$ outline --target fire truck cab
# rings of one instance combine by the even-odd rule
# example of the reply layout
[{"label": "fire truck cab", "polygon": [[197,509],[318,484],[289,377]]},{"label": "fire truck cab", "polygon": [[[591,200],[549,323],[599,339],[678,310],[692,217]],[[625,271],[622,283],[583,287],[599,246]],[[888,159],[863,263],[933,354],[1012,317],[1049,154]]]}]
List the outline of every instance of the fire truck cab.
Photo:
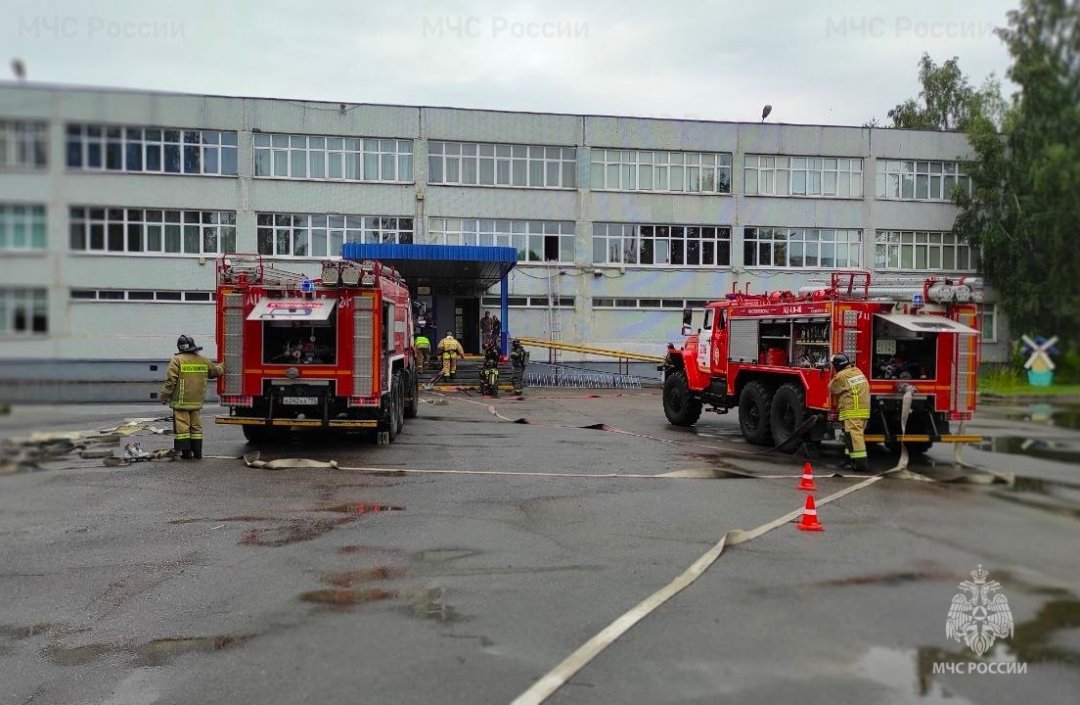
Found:
[{"label": "fire truck cab", "polygon": [[266,442],[293,428],[310,428],[371,431],[383,434],[380,440],[393,441],[406,421],[418,414],[418,378],[414,355],[412,312],[407,284],[393,269],[375,261],[325,261],[318,280],[270,266],[257,256],[231,254],[217,260],[217,345],[225,365],[225,374],[218,378],[218,393],[229,414],[216,417],[216,423],[240,425],[249,443]]},{"label": "fire truck cab", "polygon": [[[662,369],[665,373],[663,400],[665,414],[670,423],[686,427],[697,422],[704,406],[721,414],[737,407],[742,436],[752,444],[789,446],[793,440],[819,441],[830,433],[830,357],[844,352],[871,382],[871,418],[866,431],[867,442],[883,442],[896,450],[903,442],[910,452],[924,452],[935,442],[976,442],[977,436],[951,435],[949,422],[969,420],[974,413],[979,350],[976,303],[982,300],[980,280],[927,278],[921,286],[871,287],[869,272],[833,272],[829,286],[761,295],[734,292],[706,306],[701,328],[694,334],[690,329],[692,311],[684,311],[683,335],[688,335],[682,349],[670,344]],[[913,387],[911,409],[902,429],[902,404],[908,386]]]}]

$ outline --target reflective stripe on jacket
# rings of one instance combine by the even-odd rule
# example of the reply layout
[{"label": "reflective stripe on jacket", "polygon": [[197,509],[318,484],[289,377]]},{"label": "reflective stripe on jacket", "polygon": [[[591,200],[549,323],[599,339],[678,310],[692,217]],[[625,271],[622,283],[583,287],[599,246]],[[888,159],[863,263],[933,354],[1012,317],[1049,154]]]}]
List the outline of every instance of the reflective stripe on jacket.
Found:
[{"label": "reflective stripe on jacket", "polygon": [[870,391],[867,379],[857,367],[849,366],[835,375],[829,385],[829,391],[840,420],[853,419],[870,419]]},{"label": "reflective stripe on jacket", "polygon": [[169,401],[170,408],[184,410],[200,409],[203,404],[208,379],[212,379],[224,373],[224,367],[196,353],[178,353],[170,360],[166,380],[160,392],[161,399]]}]

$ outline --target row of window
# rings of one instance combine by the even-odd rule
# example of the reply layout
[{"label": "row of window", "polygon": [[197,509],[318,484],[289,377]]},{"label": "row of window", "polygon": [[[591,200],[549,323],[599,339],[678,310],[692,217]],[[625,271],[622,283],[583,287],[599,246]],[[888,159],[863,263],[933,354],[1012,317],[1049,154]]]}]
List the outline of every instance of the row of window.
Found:
[{"label": "row of window", "polygon": [[69,124],[67,128],[66,147],[67,164],[69,168],[96,171],[237,176],[237,133],[232,131],[194,130],[120,127],[95,125]]},{"label": "row of window", "polygon": [[254,175],[260,177],[325,180],[413,182],[413,144],[410,140],[329,137],[259,133],[254,135],[254,152],[255,156]]},{"label": "row of window", "polygon": [[[551,300],[546,296],[508,296],[508,306],[512,308],[537,308],[548,309],[552,303],[555,308],[574,308],[575,301],[574,297],[557,297]],[[481,302],[482,306],[493,309],[497,309],[501,306],[499,297],[482,297]]]},{"label": "row of window", "polygon": [[114,302],[122,301],[175,303],[179,302],[196,303],[211,303],[215,301],[215,293],[206,291],[144,290],[96,289],[72,288],[70,292],[70,299],[77,301],[91,301]]},{"label": "row of window", "polygon": [[[236,252],[236,212],[74,206],[70,210],[69,247],[80,252],[212,255]],[[592,263],[598,265],[704,267],[725,267],[733,265],[730,226],[608,223],[592,223]],[[344,243],[414,244],[414,219],[406,217],[317,214],[257,213],[257,253],[280,257],[336,257]],[[427,240],[429,244],[514,247],[521,263],[575,263],[575,224],[571,221],[554,221],[431,217]],[[742,265],[749,267],[790,268],[856,268],[862,266],[862,230],[850,229],[757,227],[744,227]],[[977,271],[978,253],[955,234],[944,232],[881,230],[875,233],[874,266],[877,271]],[[44,208],[40,206],[0,205],[0,250],[44,249]]]},{"label": "row of window", "polygon": [[[66,129],[67,167],[94,171],[237,176],[237,131],[112,126],[96,124],[67,124]],[[254,175],[259,178],[301,179],[411,183],[413,179],[413,140],[254,133]],[[530,188],[576,189],[576,147],[437,141],[429,142],[429,184]],[[594,148],[590,150],[590,188],[598,190],[718,194],[732,193],[732,153],[718,153]],[[751,155],[744,155],[744,194],[749,195],[862,198],[863,159],[847,157]],[[970,193],[971,184],[958,162],[880,159],[876,161],[876,197],[889,200],[951,201],[954,188]],[[47,150],[47,131],[45,122],[0,120],[0,167],[45,167]]]},{"label": "row of window", "polygon": [[72,207],[70,211],[69,242],[70,248],[75,251],[121,253],[153,253],[199,255],[213,255],[236,252],[236,212],[126,208]]}]

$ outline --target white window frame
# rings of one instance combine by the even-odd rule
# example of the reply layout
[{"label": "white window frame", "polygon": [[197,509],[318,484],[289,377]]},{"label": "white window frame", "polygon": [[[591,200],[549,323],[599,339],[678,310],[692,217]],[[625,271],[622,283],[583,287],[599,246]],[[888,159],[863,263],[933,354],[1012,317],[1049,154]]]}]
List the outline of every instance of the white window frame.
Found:
[{"label": "white window frame", "polygon": [[2,119],[0,123],[0,169],[43,169],[47,167],[48,157],[48,127],[45,121]]},{"label": "white window frame", "polygon": [[962,163],[955,161],[897,159],[877,158],[876,162],[875,187],[876,197],[880,200],[926,201],[937,202],[953,202],[952,195],[954,186],[966,191],[969,196],[973,188],[970,178],[962,172]]},{"label": "white window frame", "polygon": [[678,299],[651,297],[645,298],[621,297],[593,297],[590,302],[593,309],[606,310],[616,309],[625,310],[646,310],[678,312],[680,315],[685,308],[704,308],[709,301],[701,299]]},{"label": "white window frame", "polygon": [[[823,228],[793,228],[758,226],[746,226],[743,230],[743,267],[757,269],[817,269],[860,268],[862,264],[862,231],[857,229]],[[814,251],[815,264],[792,264],[792,255],[797,252],[800,258],[807,259],[810,249]],[[824,263],[824,252],[830,245],[832,250],[831,263]],[[777,255],[783,256],[783,263],[777,263]],[[844,252],[844,261],[840,261],[840,252]],[[768,258],[767,265],[761,262]]]},{"label": "white window frame", "polygon": [[[185,257],[212,256],[234,253],[236,249],[236,213],[232,211],[203,211],[172,209],[74,205],[69,208],[69,248],[71,252],[90,254]],[[166,250],[169,240],[178,237],[179,251]],[[111,247],[110,237],[121,237],[122,248]],[[188,240],[192,237],[198,237],[198,248],[188,248]],[[140,249],[130,249],[132,238],[137,238]],[[216,248],[205,247],[210,237]],[[155,249],[149,249],[155,242],[161,246]]]},{"label": "white window frame", "polygon": [[[727,225],[712,225],[594,222],[592,226],[592,261],[594,266],[622,266],[646,268],[729,268],[731,264],[731,227]],[[641,263],[643,251],[641,240],[650,240],[652,263]],[[680,248],[682,252],[682,263],[674,263],[675,254]],[[696,252],[696,262],[688,263],[692,249]],[[696,241],[697,247],[691,249],[686,243]],[[726,262],[721,262],[721,254],[726,250]],[[711,248],[712,253],[711,262],[706,261]],[[692,231],[697,231],[697,236],[693,237]]]},{"label": "white window frame", "polygon": [[[980,306],[980,331],[982,334],[982,342],[987,343],[996,343],[998,340],[998,306],[995,304],[984,304]],[[987,319],[989,319],[989,326],[987,326]]]},{"label": "white window frame", "polygon": [[[878,230],[875,235],[874,271],[900,271],[962,273],[977,272],[979,264],[979,254],[978,249],[962,241],[962,237],[950,232],[932,231]],[[951,250],[953,267],[946,266],[947,255]],[[919,264],[920,254],[925,256],[925,266]],[[966,260],[966,266],[957,266],[961,260]],[[910,250],[910,258],[906,255]]]},{"label": "white window frame", "polygon": [[[48,298],[47,289],[41,288],[2,287],[0,291],[0,338],[36,338],[47,337],[49,333],[48,308]],[[44,321],[44,331],[34,331],[34,321],[40,315]],[[20,330],[15,327],[21,310],[23,326]]]},{"label": "white window frame", "polygon": [[863,195],[863,160],[857,157],[747,154],[744,158],[744,175],[743,182],[744,194],[750,196],[775,196],[805,198],[828,198],[861,199]]},{"label": "white window frame", "polygon": [[428,184],[455,185],[501,188],[576,189],[577,147],[512,144],[480,143],[431,140],[428,144]]},{"label": "white window frame", "polygon": [[340,247],[346,243],[375,244],[379,243],[412,244],[414,235],[413,218],[406,216],[378,216],[260,212],[256,214],[256,249],[260,255],[279,258],[316,259],[337,258],[341,256]]},{"label": "white window frame", "polygon": [[0,252],[43,252],[47,247],[47,237],[46,207],[42,204],[24,203],[0,203]]},{"label": "white window frame", "polygon": [[[153,127],[79,123],[67,123],[65,133],[65,164],[69,171],[154,174],[220,177],[237,177],[238,152],[236,131],[170,127]],[[91,154],[97,154],[96,165],[91,164]],[[175,169],[167,168],[174,163],[169,154],[175,155]],[[230,169],[225,168],[226,160],[232,165]],[[208,165],[212,162],[216,165],[211,169]]]},{"label": "white window frame", "polygon": [[620,191],[730,195],[732,190],[733,154],[726,152],[691,152],[660,150],[641,150],[593,147],[590,151],[590,189],[600,191]]},{"label": "white window frame", "polygon": [[414,181],[414,145],[411,139],[268,133],[253,133],[253,178],[269,179],[396,183],[406,184]]},{"label": "white window frame", "polygon": [[[455,218],[431,217],[428,222],[428,239],[431,244],[512,247],[516,250],[519,263],[525,264],[553,262],[560,264],[573,264],[575,240],[574,221]],[[548,247],[554,245],[560,256],[553,260],[545,259]],[[553,244],[550,238],[557,238]]]}]

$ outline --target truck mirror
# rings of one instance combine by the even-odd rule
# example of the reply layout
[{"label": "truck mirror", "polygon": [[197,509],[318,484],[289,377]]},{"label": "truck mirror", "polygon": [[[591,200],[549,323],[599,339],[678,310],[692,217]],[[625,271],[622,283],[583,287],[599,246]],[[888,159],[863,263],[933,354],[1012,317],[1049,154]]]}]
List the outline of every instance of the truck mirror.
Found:
[{"label": "truck mirror", "polygon": [[684,336],[689,335],[692,331],[691,325],[693,312],[692,308],[687,307],[683,309],[682,316],[682,323],[681,334]]}]

